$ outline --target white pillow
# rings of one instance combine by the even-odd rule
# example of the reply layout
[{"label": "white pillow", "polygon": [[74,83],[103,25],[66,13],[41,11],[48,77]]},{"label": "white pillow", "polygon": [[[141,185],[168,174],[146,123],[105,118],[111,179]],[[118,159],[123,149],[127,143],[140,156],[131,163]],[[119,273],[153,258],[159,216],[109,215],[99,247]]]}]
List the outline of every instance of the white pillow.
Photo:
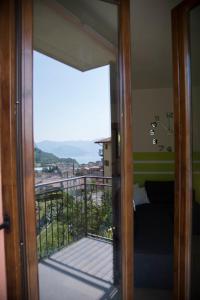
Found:
[{"label": "white pillow", "polygon": [[144,187],[139,187],[138,183],[137,185],[136,183],[134,186],[134,204],[135,206],[148,203],[149,204],[150,202],[147,195],[146,191]]}]

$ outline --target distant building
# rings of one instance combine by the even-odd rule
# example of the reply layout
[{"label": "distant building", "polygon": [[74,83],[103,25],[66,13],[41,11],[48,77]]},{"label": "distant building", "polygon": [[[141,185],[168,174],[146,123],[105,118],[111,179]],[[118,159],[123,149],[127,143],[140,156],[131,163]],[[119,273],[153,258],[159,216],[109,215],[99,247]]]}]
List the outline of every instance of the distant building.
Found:
[{"label": "distant building", "polygon": [[103,176],[107,177],[111,177],[112,175],[112,148],[111,138],[109,137],[110,138],[101,139],[94,142],[102,145],[102,149],[99,150],[99,155],[102,156],[103,168]]},{"label": "distant building", "polygon": [[89,174],[95,176],[103,176],[102,172],[102,168],[99,166],[96,165],[89,168]]}]

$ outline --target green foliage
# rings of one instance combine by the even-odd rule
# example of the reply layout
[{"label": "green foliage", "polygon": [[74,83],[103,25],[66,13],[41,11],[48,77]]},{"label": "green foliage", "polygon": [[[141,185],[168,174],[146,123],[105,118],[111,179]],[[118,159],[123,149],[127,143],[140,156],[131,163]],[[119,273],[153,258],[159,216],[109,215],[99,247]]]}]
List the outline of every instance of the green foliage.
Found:
[{"label": "green foliage", "polygon": [[[111,191],[102,191],[96,192],[93,186],[90,190],[77,189],[67,193],[61,190],[45,192],[37,195],[37,204],[36,208],[37,222],[37,230],[38,254],[39,258],[46,257],[59,249],[87,235],[88,233],[108,238],[112,238],[112,212]],[[85,195],[87,198],[87,203],[85,200]]]},{"label": "green foliage", "polygon": [[110,228],[112,228],[112,205],[111,201],[112,199],[111,192],[109,191],[104,191],[104,192],[101,197],[101,201],[94,201],[92,198],[93,193],[92,192],[89,196],[88,203],[88,214],[89,212],[88,221],[89,221],[88,228],[88,233],[98,235],[103,237],[112,238],[112,234],[110,234]]},{"label": "green foliage", "polygon": [[63,163],[68,164],[74,164],[78,165],[78,162],[75,160],[71,158],[59,158],[55,155],[51,153],[45,152],[40,149],[36,147],[34,149],[35,163],[40,164],[43,166],[45,166],[49,164]]},{"label": "green foliage", "polygon": [[34,152],[35,158],[35,162],[44,165],[48,164],[55,163],[59,162],[59,158],[54,155],[55,154],[48,153],[43,151],[38,148],[35,147]]}]

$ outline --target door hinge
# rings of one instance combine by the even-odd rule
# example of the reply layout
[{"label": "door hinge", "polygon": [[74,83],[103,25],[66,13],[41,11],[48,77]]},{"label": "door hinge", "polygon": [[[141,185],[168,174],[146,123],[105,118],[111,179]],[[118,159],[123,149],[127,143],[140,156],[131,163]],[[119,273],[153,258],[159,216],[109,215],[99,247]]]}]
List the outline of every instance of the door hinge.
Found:
[{"label": "door hinge", "polygon": [[5,215],[4,217],[4,221],[1,225],[0,223],[0,230],[5,229],[5,230],[9,230],[10,228],[10,217],[7,215]]}]

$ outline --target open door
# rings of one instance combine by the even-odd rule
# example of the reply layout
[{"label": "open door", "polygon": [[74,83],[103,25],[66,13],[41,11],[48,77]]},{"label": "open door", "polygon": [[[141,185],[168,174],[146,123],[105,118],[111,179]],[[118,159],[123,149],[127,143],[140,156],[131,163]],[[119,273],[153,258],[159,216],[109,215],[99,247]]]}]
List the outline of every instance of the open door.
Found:
[{"label": "open door", "polygon": [[[5,240],[6,258],[4,259],[6,268],[6,277],[4,271],[4,286],[3,291],[6,296],[5,283],[7,278],[7,285],[8,299],[31,299],[35,300],[39,298],[37,255],[36,212],[34,192],[34,167],[33,116],[33,29],[33,0],[8,1],[4,0],[0,4],[1,24],[1,53],[0,60],[1,74],[1,163],[2,192],[3,202],[3,215],[7,214],[10,218],[11,230],[5,233]],[[118,6],[119,24],[119,37],[117,58],[119,63],[118,75],[116,80],[120,97],[116,99],[119,125],[112,128],[113,139],[117,144],[117,150],[114,157],[118,159],[114,176],[120,175],[120,195],[118,216],[115,218],[118,240],[120,236],[120,255],[115,259],[119,262],[117,267],[121,274],[120,280],[121,296],[124,300],[133,299],[133,215],[132,192],[133,171],[132,166],[131,93],[131,70],[130,47],[130,13],[129,0],[117,1],[107,1]],[[88,34],[93,36],[92,31]],[[52,2],[52,8],[55,3]]]},{"label": "open door", "polygon": [[23,296],[23,287],[21,254],[23,251],[24,245],[22,236],[20,236],[19,213],[19,208],[17,194],[17,180],[16,157],[16,109],[17,105],[16,88],[16,48],[15,39],[16,33],[15,29],[16,16],[15,12],[17,1],[0,1],[0,79],[0,146],[0,170],[1,174],[0,178],[0,222],[1,226],[0,237],[0,261],[1,259],[0,274],[1,279],[0,288],[0,299],[21,299]]},{"label": "open door", "polygon": [[192,1],[182,1],[172,12],[173,55],[174,77],[174,100],[175,122],[175,146],[176,158],[175,207],[175,241],[174,282],[175,292],[174,299],[199,299],[199,286],[198,282],[199,276],[199,247],[198,249],[199,237],[199,176],[198,166],[199,160],[199,124],[198,120],[200,115],[199,106],[199,77],[200,63],[199,59],[200,11],[200,0]]},{"label": "open door", "polygon": [[1,266],[0,275],[1,279],[0,286],[0,298],[2,299],[6,299],[7,295],[6,278],[6,270],[5,253],[4,233],[5,225],[6,225],[5,222],[3,214],[3,209],[2,196],[2,192],[0,195],[0,231],[0,254]]},{"label": "open door", "polygon": [[119,282],[121,273],[120,268],[120,238],[121,234],[119,226],[120,222],[120,209],[119,205],[120,201],[119,202],[120,197],[119,188],[118,190],[119,185],[120,172],[119,174],[120,166],[120,158],[118,138],[119,130],[120,132],[119,125],[119,111],[115,111],[119,108],[116,105],[116,100],[118,95],[117,90],[117,73],[116,64],[110,64],[110,80],[111,102],[111,129],[112,151],[112,179],[113,183],[112,188],[112,192],[113,198],[112,196],[113,205],[112,203],[113,211],[113,229],[114,227],[113,234],[113,265],[114,269],[113,271],[114,275],[113,279],[115,283]]}]

